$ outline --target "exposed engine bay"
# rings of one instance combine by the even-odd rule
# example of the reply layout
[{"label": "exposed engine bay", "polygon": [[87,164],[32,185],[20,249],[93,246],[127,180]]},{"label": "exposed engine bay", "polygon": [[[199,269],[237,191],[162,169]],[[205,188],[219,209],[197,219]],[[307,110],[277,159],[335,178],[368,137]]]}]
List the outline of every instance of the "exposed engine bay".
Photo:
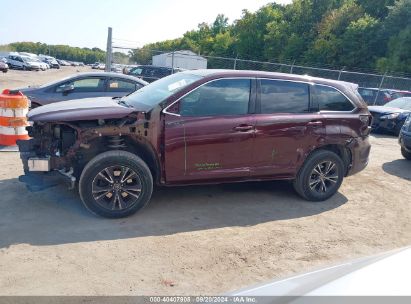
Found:
[{"label": "exposed engine bay", "polygon": [[127,138],[132,137],[138,139],[147,136],[148,121],[147,114],[141,112],[130,115],[122,119],[117,119],[63,122],[35,122],[30,126],[26,128],[31,139],[18,142],[21,158],[23,162],[25,174],[32,171],[41,172],[57,171],[71,180],[73,188],[75,182],[79,177],[84,166],[89,160],[99,152],[116,149],[123,149],[127,147]]}]

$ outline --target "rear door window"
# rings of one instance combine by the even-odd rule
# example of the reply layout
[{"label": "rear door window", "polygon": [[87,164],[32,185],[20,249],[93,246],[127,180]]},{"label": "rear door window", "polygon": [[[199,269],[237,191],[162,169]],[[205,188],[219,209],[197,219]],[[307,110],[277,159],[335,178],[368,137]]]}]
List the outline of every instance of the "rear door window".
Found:
[{"label": "rear door window", "polygon": [[110,79],[108,85],[108,91],[111,92],[132,92],[142,87],[142,85],[137,85],[134,82],[120,79],[113,78],[115,79]]},{"label": "rear door window", "polygon": [[351,111],[355,108],[348,98],[340,92],[334,88],[326,86],[319,85],[315,85],[313,92],[313,103],[314,107],[320,111]]},{"label": "rear door window", "polygon": [[260,108],[260,113],[264,114],[283,113],[306,113],[309,109],[309,85],[304,83],[300,83],[288,81],[270,80],[262,79],[260,87],[261,87]]}]

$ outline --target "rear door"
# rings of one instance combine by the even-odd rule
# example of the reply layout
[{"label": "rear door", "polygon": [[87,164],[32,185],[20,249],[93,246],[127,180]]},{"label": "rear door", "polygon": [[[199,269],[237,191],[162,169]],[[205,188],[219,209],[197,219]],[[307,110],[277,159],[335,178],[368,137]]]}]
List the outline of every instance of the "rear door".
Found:
[{"label": "rear door", "polygon": [[325,135],[323,121],[321,115],[311,111],[310,104],[310,92],[312,85],[308,83],[269,79],[260,79],[258,89],[256,124],[256,134],[254,148],[254,160],[255,166],[251,173],[254,176],[280,176],[288,177],[294,175],[296,171],[297,165],[303,159],[304,155],[312,146],[316,145],[320,137]]},{"label": "rear door", "polygon": [[242,177],[249,178],[253,150],[254,134],[254,118],[253,114],[255,97],[255,81],[249,78],[237,78],[235,79],[220,79],[209,82],[190,92],[178,102],[179,115],[167,115],[165,123],[165,137],[166,149],[165,162],[167,183],[178,182],[212,181]]},{"label": "rear door", "polygon": [[113,77],[108,80],[107,87],[107,92],[106,96],[119,97],[121,97],[133,92],[141,88],[142,84],[135,82],[131,80],[127,80]]},{"label": "rear door", "polygon": [[361,121],[361,113],[357,114],[353,113],[355,106],[342,92],[333,87],[324,85],[317,84],[312,87],[312,93],[313,107],[318,110],[318,114],[322,116],[327,136],[327,143],[339,143],[343,140],[360,136],[359,134],[364,127],[364,122]]}]

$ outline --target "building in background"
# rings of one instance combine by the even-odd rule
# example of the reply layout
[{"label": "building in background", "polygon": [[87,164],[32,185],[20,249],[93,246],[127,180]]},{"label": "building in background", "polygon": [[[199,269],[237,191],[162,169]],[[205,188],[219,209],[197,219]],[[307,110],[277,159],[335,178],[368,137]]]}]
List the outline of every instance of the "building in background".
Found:
[{"label": "building in background", "polygon": [[152,63],[154,66],[167,67],[171,67],[190,70],[193,69],[207,69],[207,59],[194,53],[194,52],[187,50],[178,51],[156,55],[152,57]]}]

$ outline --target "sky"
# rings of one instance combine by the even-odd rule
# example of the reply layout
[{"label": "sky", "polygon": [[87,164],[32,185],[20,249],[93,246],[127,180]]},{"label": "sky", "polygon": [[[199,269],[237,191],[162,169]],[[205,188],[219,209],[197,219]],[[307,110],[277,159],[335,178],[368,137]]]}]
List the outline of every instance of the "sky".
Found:
[{"label": "sky", "polygon": [[[113,27],[113,45],[129,47],[140,47],[148,43],[181,37],[188,30],[196,29],[198,24],[202,22],[212,23],[220,12],[227,16],[230,22],[240,18],[243,10],[255,11],[262,6],[274,0],[120,0],[72,0],[68,1],[58,0],[0,0],[1,12],[17,12],[2,14],[0,21],[0,45],[20,41],[26,41],[41,42],[51,44],[63,44],[81,47],[97,47],[105,49],[107,38],[107,27]],[[292,0],[275,0],[275,2],[282,4],[289,4]]]}]

